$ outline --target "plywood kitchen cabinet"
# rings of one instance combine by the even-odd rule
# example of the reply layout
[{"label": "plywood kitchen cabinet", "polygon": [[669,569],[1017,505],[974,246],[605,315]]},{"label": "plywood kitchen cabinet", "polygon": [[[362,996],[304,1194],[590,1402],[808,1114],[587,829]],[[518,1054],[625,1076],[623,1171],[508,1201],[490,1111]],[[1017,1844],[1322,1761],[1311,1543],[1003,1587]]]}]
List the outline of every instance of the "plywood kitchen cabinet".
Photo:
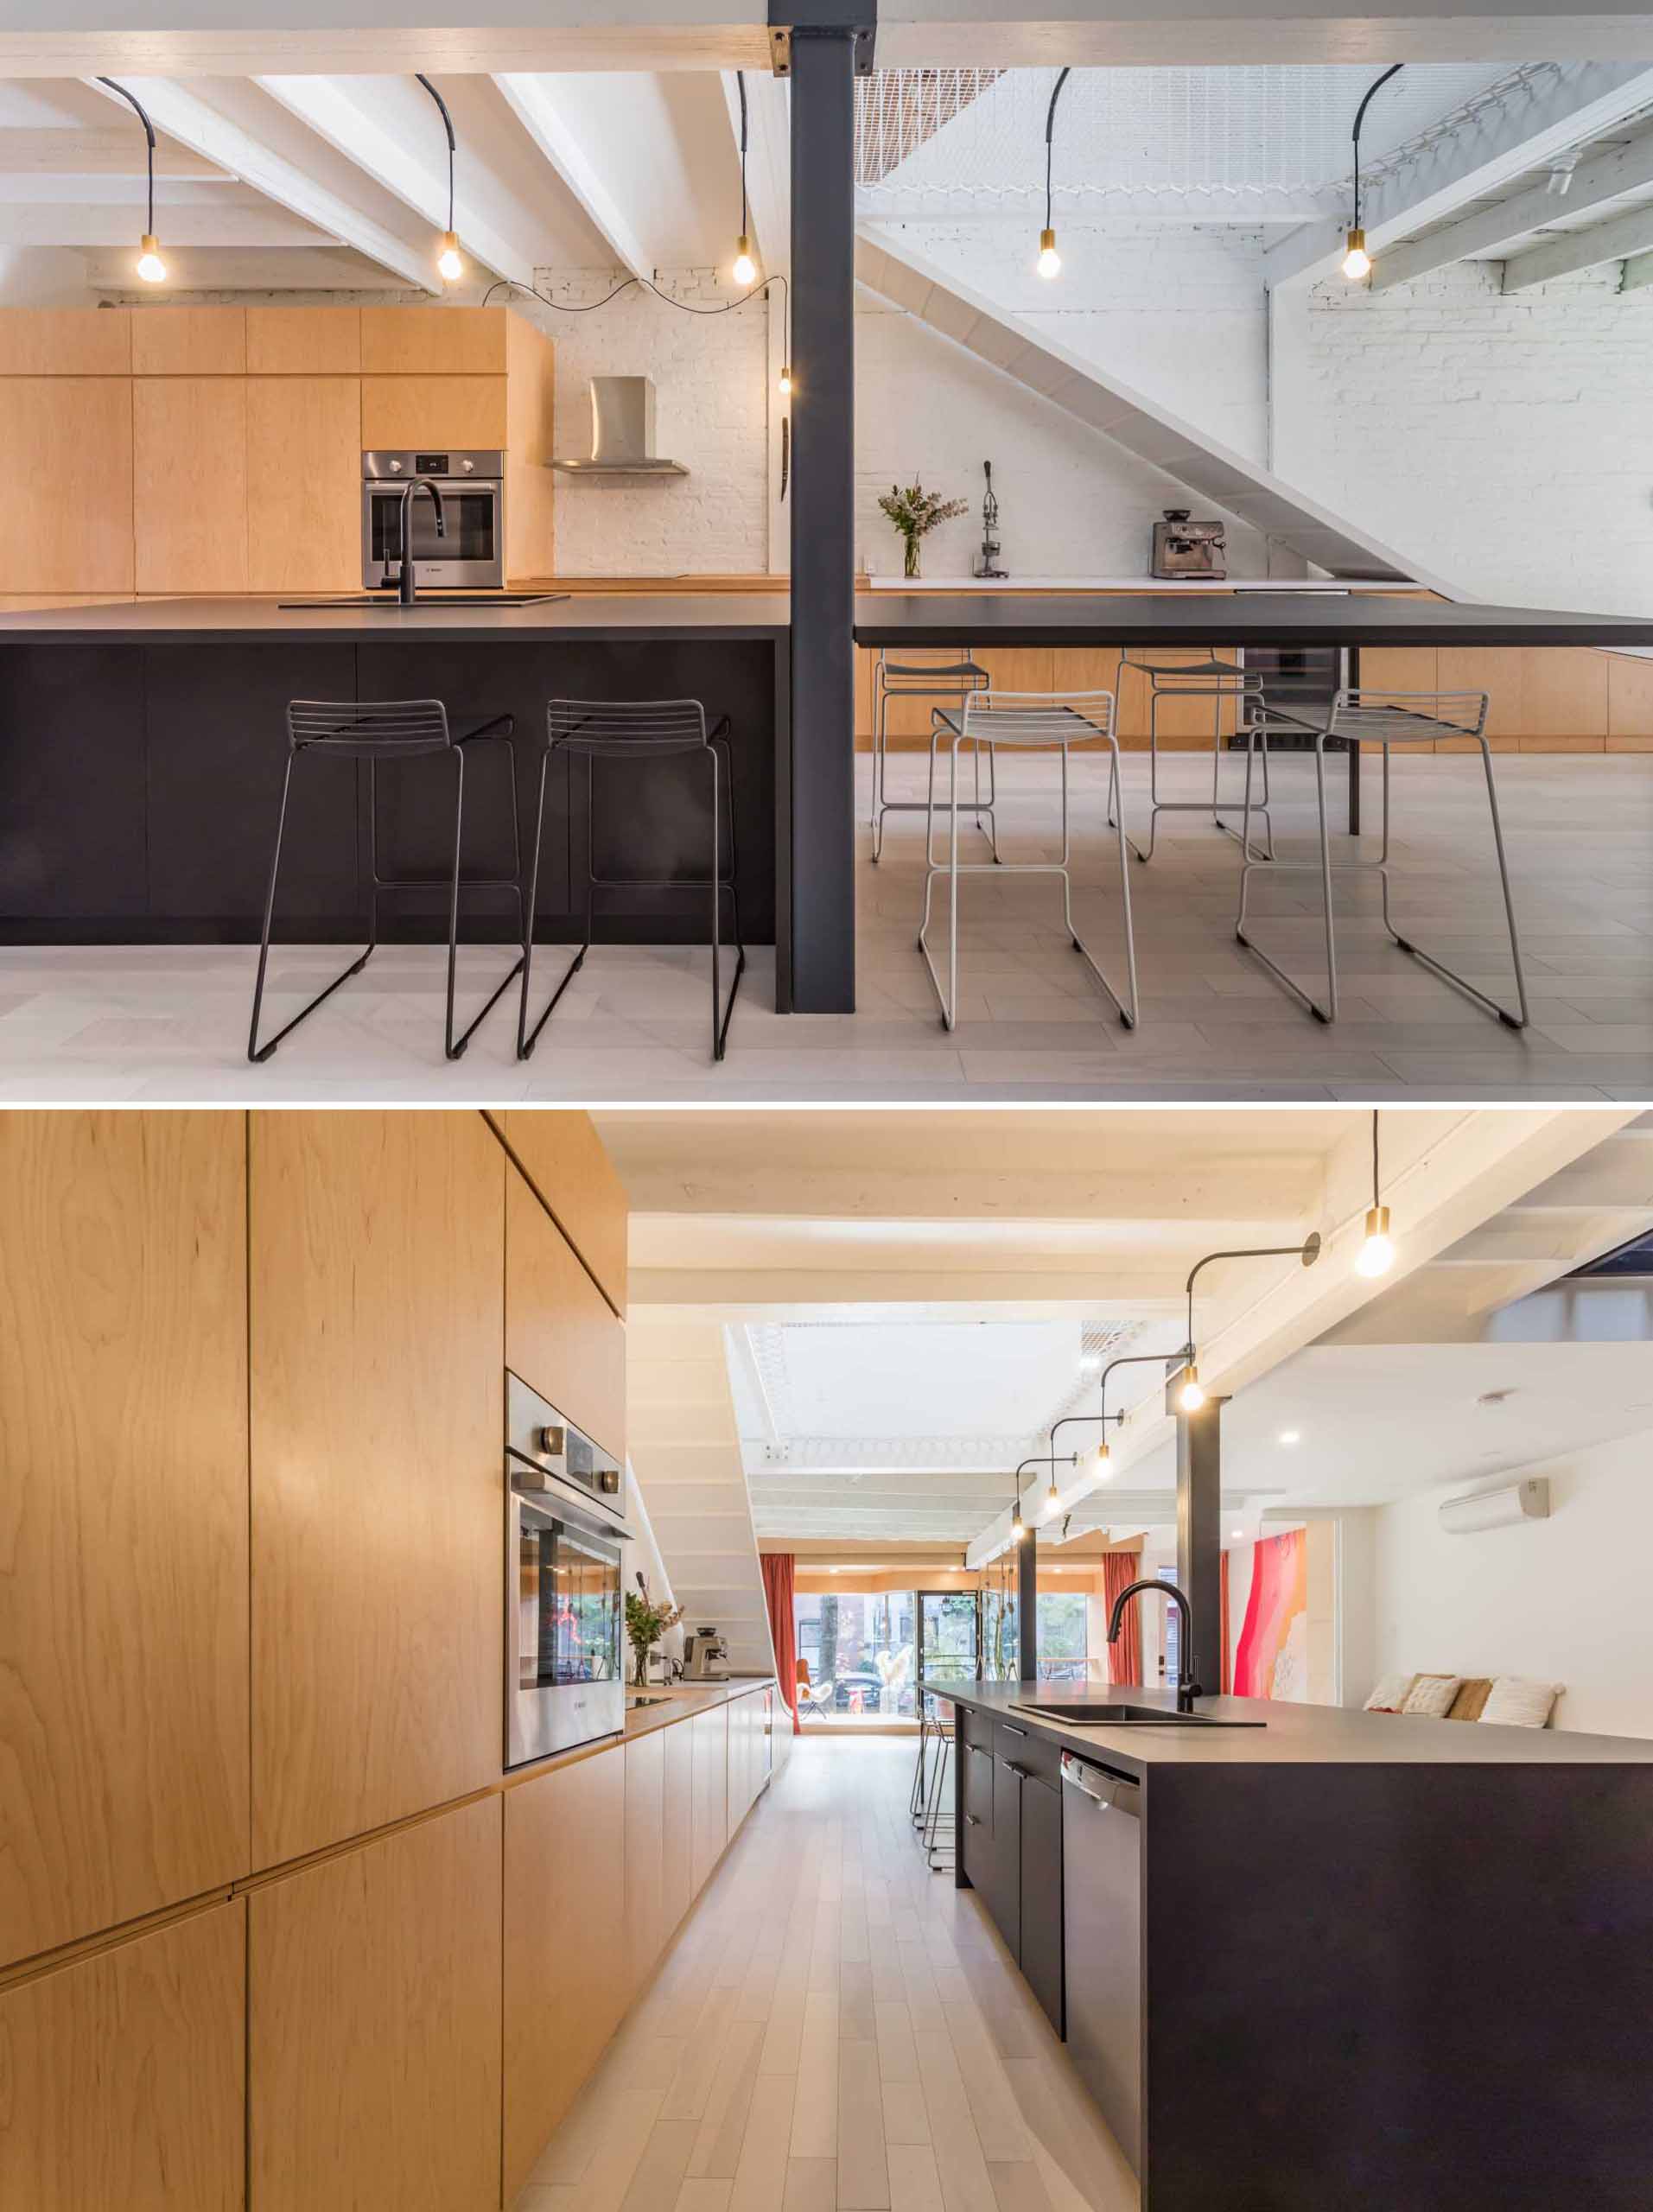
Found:
[{"label": "plywood kitchen cabinet", "polygon": [[416,375],[362,377],[362,430],[364,448],[505,448],[508,434],[505,376]]},{"label": "plywood kitchen cabinet", "polygon": [[500,2199],[501,1798],[496,1794],[404,1827],[257,1888],[251,1894],[249,1941],[248,2167],[253,2212],[315,2212],[318,2206],[392,2206],[403,2212],[494,2212]]},{"label": "plywood kitchen cabinet", "polygon": [[504,1911],[510,1934],[504,1961],[504,2202],[512,2205],[546,2140],[569,2106],[630,2000],[629,1963],[624,1940],[626,1766],[628,1751],[615,1746],[550,1770],[504,1792]]},{"label": "plywood kitchen cabinet", "polygon": [[370,374],[423,377],[504,375],[507,366],[507,324],[514,319],[504,307],[459,308],[434,305],[427,308],[393,307],[361,308],[359,315],[362,369]]},{"label": "plywood kitchen cabinet", "polygon": [[128,376],[131,369],[131,314],[124,308],[61,309],[18,308],[0,311],[0,376]]},{"label": "plywood kitchen cabinet", "polygon": [[246,367],[249,374],[292,376],[358,375],[362,368],[360,312],[350,308],[252,306],[246,308]]},{"label": "plywood kitchen cabinet", "polygon": [[625,1452],[625,1329],[529,1184],[512,1164],[505,1162],[505,1363],[616,1459]]},{"label": "plywood kitchen cabinet", "polygon": [[253,1864],[266,1867],[448,1801],[498,1778],[503,1743],[501,1395],[505,1159],[478,1114],[277,1113],[253,1116],[250,1156]]},{"label": "plywood kitchen cabinet", "polygon": [[722,1705],[696,1715],[690,1725],[694,1733],[690,1853],[693,1893],[697,1896],[711,1875],[728,1843],[730,1832],[728,1802],[729,1706]]},{"label": "plywood kitchen cabinet", "polygon": [[0,1116],[0,1187],[7,1193],[0,1255],[0,1963],[30,1956],[230,1882],[248,1868],[245,1122],[232,1114],[15,1113]]},{"label": "plywood kitchen cabinet", "polygon": [[0,592],[129,594],[134,578],[132,385],[125,377],[11,377],[0,383],[0,462],[7,493],[0,505]]},{"label": "plywood kitchen cabinet", "polygon": [[231,306],[193,308],[168,304],[140,310],[132,315],[131,365],[135,376],[239,377],[247,370],[245,309]]},{"label": "plywood kitchen cabinet", "polygon": [[624,1314],[626,1303],[628,1204],[626,1191],[587,1113],[561,1109],[510,1109],[500,1116],[503,1135],[565,1236],[618,1313]]},{"label": "plywood kitchen cabinet", "polygon": [[625,1745],[625,1923],[630,1974],[629,1999],[650,1976],[664,1947],[668,1931],[664,1916],[665,1789],[666,1743],[670,1736],[683,1728],[680,1723],[634,1738]]},{"label": "plywood kitchen cabinet", "polygon": [[555,480],[550,468],[555,422],[555,349],[549,337],[517,314],[506,315],[505,575],[513,579],[555,575],[554,508]]},{"label": "plywood kitchen cabinet", "polygon": [[0,2204],[26,2212],[238,2212],[244,2204],[245,1904],[238,1899],[219,1904],[0,1991]]},{"label": "plywood kitchen cabinet", "polygon": [[243,377],[137,377],[132,385],[136,588],[141,594],[244,593],[247,587],[247,384]]},{"label": "plywood kitchen cabinet", "polygon": [[694,1737],[692,1723],[682,1720],[661,1731],[664,1749],[663,1807],[664,1854],[662,1879],[663,1923],[665,1940],[671,1940],[694,1898],[692,1847]]},{"label": "plywood kitchen cabinet", "polygon": [[250,377],[246,383],[246,480],[257,490],[247,515],[248,588],[256,593],[348,591],[360,588],[360,381],[353,376],[278,375]]}]

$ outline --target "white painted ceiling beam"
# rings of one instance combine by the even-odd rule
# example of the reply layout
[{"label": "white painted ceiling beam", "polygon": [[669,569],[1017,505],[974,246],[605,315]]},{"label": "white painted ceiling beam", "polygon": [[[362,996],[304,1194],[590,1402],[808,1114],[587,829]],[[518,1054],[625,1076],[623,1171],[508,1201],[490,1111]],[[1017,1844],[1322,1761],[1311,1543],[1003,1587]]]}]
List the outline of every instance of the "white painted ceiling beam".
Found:
[{"label": "white painted ceiling beam", "polygon": [[[219,248],[304,247],[326,243],[313,227],[277,207],[193,205],[157,207],[156,222],[164,251],[184,245]],[[0,195],[0,245],[60,245],[70,248],[130,246],[135,257],[143,227],[142,207],[102,204],[67,206],[8,200]]]},{"label": "white painted ceiling beam", "polygon": [[1559,233],[1504,263],[1503,288],[1504,294],[1513,294],[1653,249],[1653,203],[1644,203],[1594,226]]},{"label": "white painted ceiling beam", "polygon": [[616,264],[636,276],[648,276],[652,265],[647,251],[598,162],[581,143],[577,126],[578,81],[544,74],[501,73],[493,78],[497,87],[539,152],[610,247]]},{"label": "white painted ceiling beam", "polygon": [[[1427,225],[1440,221],[1653,104],[1653,71],[1644,61],[1574,60],[1553,74],[1535,80],[1516,97],[1478,111],[1461,129],[1437,139],[1414,160],[1376,175],[1363,192],[1363,224],[1376,257]],[[1271,287],[1319,280],[1333,272],[1344,251],[1343,219],[1307,226],[1266,249],[1264,281]],[[1539,53],[1523,46],[1504,49],[1533,60]]]},{"label": "white painted ceiling beam", "polygon": [[[350,85],[327,78],[281,74],[259,77],[260,87],[439,233],[448,227],[448,190],[447,148],[440,116],[421,88],[415,87],[429,107],[429,146],[414,147],[407,132],[387,126]],[[463,251],[499,275],[529,280],[537,256],[537,232],[525,209],[517,222],[492,220],[478,207],[475,194],[460,191],[455,200],[455,224]]]},{"label": "white painted ceiling beam", "polygon": [[1622,292],[1633,291],[1653,284],[1653,252],[1632,254],[1625,259],[1621,273],[1618,289]]},{"label": "white painted ceiling beam", "polygon": [[[401,291],[406,280],[351,250],[318,242],[308,247],[230,248],[213,246],[178,246],[162,238],[170,295],[200,291]],[[130,238],[118,249],[88,249],[84,255],[85,282],[94,290],[137,294],[142,289],[133,273],[134,245]]]},{"label": "white painted ceiling beam", "polygon": [[1626,193],[1653,185],[1653,131],[1647,131],[1615,152],[1578,164],[1565,196],[1541,186],[1476,213],[1426,238],[1389,249],[1376,261],[1371,283],[1374,291],[1405,283],[1466,257],[1490,255],[1565,217],[1579,216]]},{"label": "white painted ceiling beam", "polygon": [[[147,174],[144,136],[133,118],[133,127],[105,131],[60,128],[0,128],[0,176],[14,178],[59,176],[81,178],[113,176],[143,179]],[[167,138],[157,143],[155,158],[156,177],[221,180],[225,173],[203,157]]]},{"label": "white painted ceiling beam", "polygon": [[[301,166],[282,156],[185,88],[160,79],[136,78],[125,80],[149,112],[158,130],[256,188],[268,199],[406,281],[433,293],[442,289],[430,257],[307,174]],[[118,95],[99,87],[111,102]]]}]

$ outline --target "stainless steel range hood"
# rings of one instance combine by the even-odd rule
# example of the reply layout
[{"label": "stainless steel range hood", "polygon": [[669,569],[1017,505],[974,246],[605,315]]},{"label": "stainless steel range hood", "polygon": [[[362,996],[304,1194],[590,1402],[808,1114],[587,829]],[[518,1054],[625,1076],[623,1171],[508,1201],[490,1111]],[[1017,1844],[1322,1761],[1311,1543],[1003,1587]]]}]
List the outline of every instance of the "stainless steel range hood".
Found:
[{"label": "stainless steel range hood", "polygon": [[593,450],[590,459],[555,459],[550,465],[556,470],[582,475],[629,475],[685,476],[689,472],[681,463],[655,456],[655,393],[652,379],[645,376],[594,376],[590,379]]}]

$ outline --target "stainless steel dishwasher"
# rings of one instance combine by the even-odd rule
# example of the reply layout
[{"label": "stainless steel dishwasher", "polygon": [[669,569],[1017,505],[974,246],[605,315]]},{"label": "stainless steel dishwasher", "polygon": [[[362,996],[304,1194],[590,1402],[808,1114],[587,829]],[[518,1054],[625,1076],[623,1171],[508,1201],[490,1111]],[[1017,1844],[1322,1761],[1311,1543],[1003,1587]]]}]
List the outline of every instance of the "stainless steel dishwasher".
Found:
[{"label": "stainless steel dishwasher", "polygon": [[1066,2037],[1070,2056],[1135,2172],[1141,2176],[1142,2008],[1141,1784],[1065,1750],[1062,1756]]}]

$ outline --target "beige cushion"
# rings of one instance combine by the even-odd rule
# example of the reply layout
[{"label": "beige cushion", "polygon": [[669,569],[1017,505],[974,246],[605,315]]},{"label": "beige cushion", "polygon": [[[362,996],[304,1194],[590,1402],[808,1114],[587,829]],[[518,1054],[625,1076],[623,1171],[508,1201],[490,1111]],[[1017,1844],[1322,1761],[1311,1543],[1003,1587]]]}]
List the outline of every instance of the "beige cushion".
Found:
[{"label": "beige cushion", "polygon": [[1460,1688],[1462,1678],[1454,1675],[1423,1674],[1415,1678],[1401,1708],[1403,1713],[1444,1719]]},{"label": "beige cushion", "polygon": [[1548,1724],[1553,1707],[1564,1686],[1514,1677],[1497,1677],[1479,1719],[1484,1722],[1542,1729]]},{"label": "beige cushion", "polygon": [[1479,1719],[1492,1687],[1491,1678],[1465,1678],[1446,1717],[1455,1721],[1473,1721]]},{"label": "beige cushion", "polygon": [[1364,1711],[1398,1713],[1402,1710],[1415,1677],[1410,1672],[1392,1672],[1380,1678],[1365,1703]]}]

